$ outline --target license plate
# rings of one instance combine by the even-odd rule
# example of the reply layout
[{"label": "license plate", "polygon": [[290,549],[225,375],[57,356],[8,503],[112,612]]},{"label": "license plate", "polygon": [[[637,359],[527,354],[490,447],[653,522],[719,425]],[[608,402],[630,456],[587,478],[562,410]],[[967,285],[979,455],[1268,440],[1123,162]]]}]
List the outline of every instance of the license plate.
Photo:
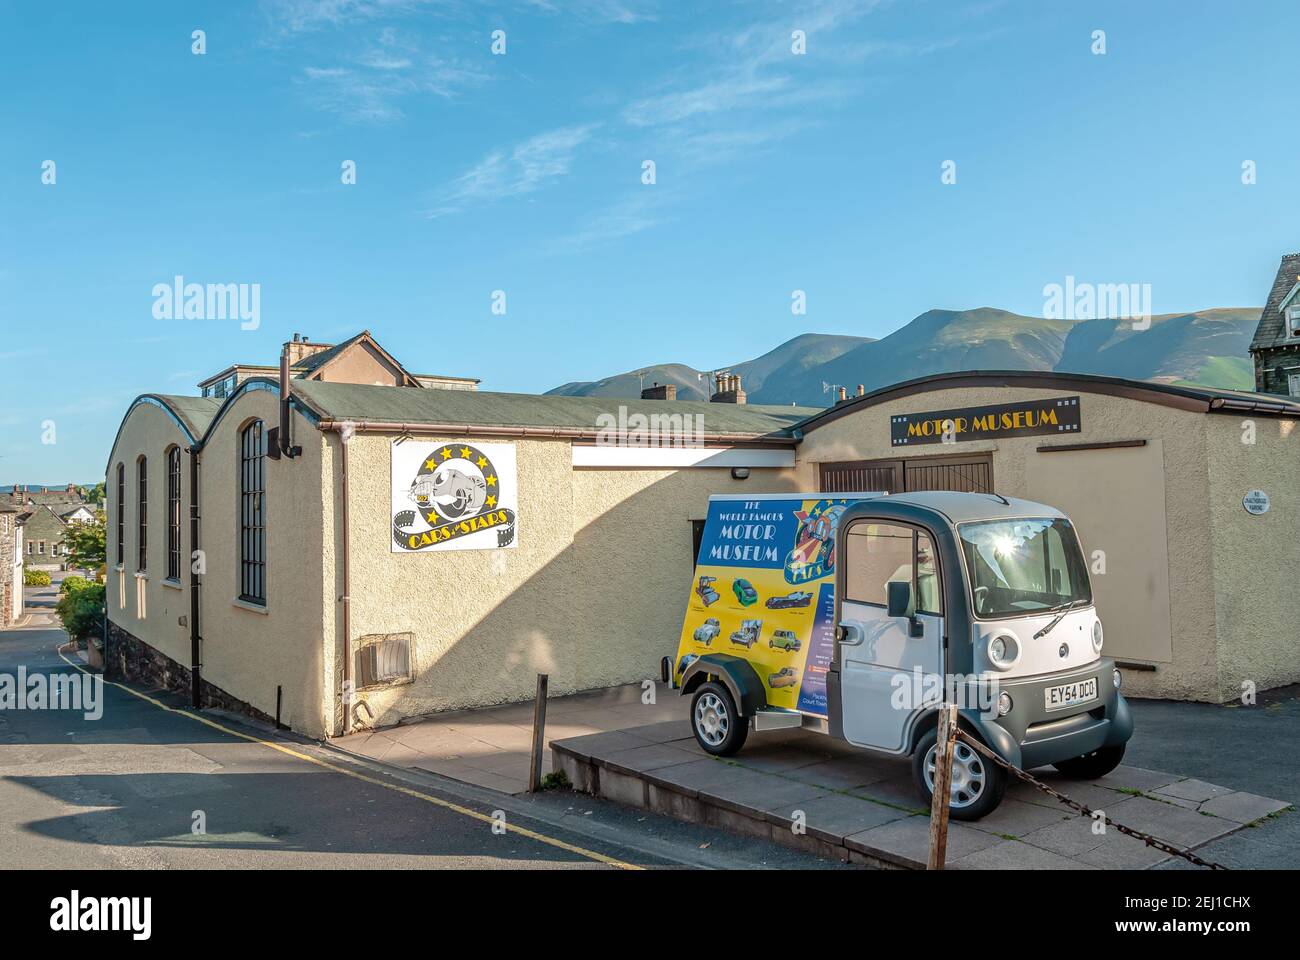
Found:
[{"label": "license plate", "polygon": [[1091,678],[1086,680],[1046,688],[1044,692],[1045,698],[1045,709],[1049,711],[1058,710],[1097,699],[1097,678]]}]

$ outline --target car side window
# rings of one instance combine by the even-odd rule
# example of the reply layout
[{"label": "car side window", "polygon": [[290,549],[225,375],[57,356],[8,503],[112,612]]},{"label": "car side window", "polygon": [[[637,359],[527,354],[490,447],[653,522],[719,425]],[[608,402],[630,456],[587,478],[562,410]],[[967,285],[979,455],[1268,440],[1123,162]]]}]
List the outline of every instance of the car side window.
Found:
[{"label": "car side window", "polygon": [[845,600],[887,606],[887,583],[893,580],[913,581],[913,532],[911,528],[895,524],[860,521],[849,527],[846,539]]},{"label": "car side window", "polygon": [[933,540],[928,533],[903,525],[859,520],[848,529],[846,539],[845,580],[845,600],[885,607],[887,603],[887,584],[891,581],[904,581],[912,584],[918,612],[941,615],[942,607],[937,556]]},{"label": "car side window", "polygon": [[928,533],[917,531],[916,554],[916,591],[918,612],[942,615],[942,602],[940,590],[937,555],[933,541]]}]

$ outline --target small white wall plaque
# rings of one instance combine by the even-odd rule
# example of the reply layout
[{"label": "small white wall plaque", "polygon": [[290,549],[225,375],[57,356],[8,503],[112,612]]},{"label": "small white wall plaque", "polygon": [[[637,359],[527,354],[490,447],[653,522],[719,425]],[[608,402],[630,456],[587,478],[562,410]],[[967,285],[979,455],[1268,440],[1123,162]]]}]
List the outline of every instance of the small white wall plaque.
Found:
[{"label": "small white wall plaque", "polygon": [[1261,515],[1269,511],[1270,505],[1270,500],[1268,496],[1264,491],[1258,490],[1251,490],[1243,497],[1242,504],[1245,510],[1252,515]]}]

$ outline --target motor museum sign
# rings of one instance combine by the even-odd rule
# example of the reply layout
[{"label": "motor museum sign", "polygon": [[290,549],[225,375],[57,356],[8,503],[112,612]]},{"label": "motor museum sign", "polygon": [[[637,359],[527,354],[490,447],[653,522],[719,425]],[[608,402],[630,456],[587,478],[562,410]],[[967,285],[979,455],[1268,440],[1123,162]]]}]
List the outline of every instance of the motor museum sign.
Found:
[{"label": "motor museum sign", "polygon": [[1079,397],[1073,396],[1003,404],[904,414],[891,417],[891,446],[904,446],[941,443],[956,443],[1000,437],[1076,433],[1081,429]]}]

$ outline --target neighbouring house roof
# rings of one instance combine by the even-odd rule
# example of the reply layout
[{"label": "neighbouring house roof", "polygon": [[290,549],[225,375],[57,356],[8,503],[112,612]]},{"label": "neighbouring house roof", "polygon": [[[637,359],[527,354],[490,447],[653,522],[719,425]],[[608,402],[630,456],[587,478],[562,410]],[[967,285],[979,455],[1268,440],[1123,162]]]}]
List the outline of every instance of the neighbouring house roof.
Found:
[{"label": "neighbouring house roof", "polygon": [[26,538],[36,541],[43,539],[49,542],[60,542],[65,534],[67,527],[67,523],[47,505],[42,505],[23,520]]},{"label": "neighbouring house roof", "polygon": [[1022,387],[1056,390],[1073,390],[1117,396],[1202,413],[1248,413],[1267,416],[1300,417],[1300,402],[1269,394],[1201,387],[1191,387],[1094,375],[1035,371],[994,371],[960,372],[918,378],[878,389],[863,396],[850,398],[818,412],[795,425],[804,432],[820,427],[841,417],[895,399],[946,389],[961,387]]},{"label": "neighbouring house roof", "polygon": [[699,426],[704,436],[737,436],[792,441],[791,427],[814,412],[813,408],[729,404],[698,401],[675,401],[559,396],[439,389],[405,390],[382,386],[306,381],[294,381],[294,393],[321,421],[362,422],[417,426],[446,426],[467,434],[477,427],[502,428],[535,428],[539,433],[560,431],[597,433],[602,426],[602,417],[625,418],[634,414],[700,417]]},{"label": "neighbouring house roof", "polygon": [[1282,257],[1278,272],[1264,307],[1250,347],[1251,351],[1278,345],[1286,340],[1286,330],[1281,306],[1283,302],[1300,281],[1300,252]]},{"label": "neighbouring house roof", "polygon": [[[476,384],[480,382],[477,378],[451,376],[438,374],[426,374],[412,373],[381,345],[367,329],[337,344],[327,346],[296,361],[291,367],[291,375],[296,379],[312,377],[320,373],[323,369],[342,356],[350,349],[363,343],[369,345],[407,378],[409,386],[422,387],[421,379],[432,379],[452,382]],[[231,365],[199,382],[200,389],[218,382],[236,373],[248,376],[259,376],[278,377],[278,365],[240,364]]]}]

